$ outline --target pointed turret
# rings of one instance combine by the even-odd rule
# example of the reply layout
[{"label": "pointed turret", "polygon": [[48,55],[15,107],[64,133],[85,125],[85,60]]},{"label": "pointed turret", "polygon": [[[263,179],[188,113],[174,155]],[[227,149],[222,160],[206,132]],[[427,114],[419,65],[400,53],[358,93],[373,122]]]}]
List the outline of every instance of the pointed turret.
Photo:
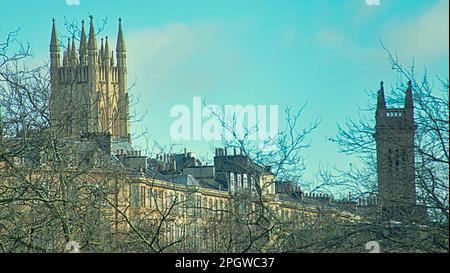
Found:
[{"label": "pointed turret", "polygon": [[376,113],[376,122],[377,126],[382,126],[384,119],[387,113],[384,88],[384,83],[382,80],[380,83],[380,88],[378,92],[377,102]]},{"label": "pointed turret", "polygon": [[405,104],[404,109],[405,107],[405,120],[406,124],[410,126],[411,128],[415,128],[414,121],[414,106],[412,90],[412,81],[408,81],[408,87],[406,91],[405,100]]},{"label": "pointed turret", "polygon": [[126,52],[126,49],[122,27],[122,20],[123,19],[119,18],[119,26],[117,42],[116,49],[117,63],[118,95],[118,135],[120,138],[127,139],[131,143],[130,131],[129,118],[128,106],[127,81]]},{"label": "pointed turret", "polygon": [[[88,43],[88,67],[89,65],[91,71],[95,71],[97,64],[98,66],[98,58],[97,53],[98,55],[98,50],[94,26],[93,17],[94,16],[90,16],[90,29]],[[91,79],[95,79],[95,73],[94,73],[90,75]]]},{"label": "pointed turret", "polygon": [[53,17],[52,22],[52,32],[51,36],[50,51],[51,53],[55,53],[60,51],[59,47],[59,43],[58,43],[56,27],[55,23],[55,19]]},{"label": "pointed turret", "polygon": [[54,17],[52,20],[52,29],[50,47],[50,57],[51,61],[50,64],[50,68],[53,73],[56,73],[56,69],[60,67],[61,63],[60,62],[60,53],[59,42],[57,36],[56,25]]},{"label": "pointed turret", "polygon": [[123,34],[122,24],[122,20],[123,19],[119,18],[119,26],[117,42],[116,48],[117,66],[119,69],[119,71],[121,71],[126,74],[126,48],[124,39]]},{"label": "pointed turret", "polygon": [[405,102],[405,108],[410,109],[412,109],[414,106],[412,91],[412,81],[408,81],[408,87],[406,91]]},{"label": "pointed turret", "polygon": [[62,60],[66,62],[65,63],[64,65],[70,65],[71,59],[71,43],[70,38],[68,38],[68,42],[66,51],[64,55],[65,60]]},{"label": "pointed turret", "polygon": [[126,52],[126,47],[123,35],[122,24],[122,20],[123,19],[119,18],[119,24],[118,37],[117,41],[116,52]]},{"label": "pointed turret", "polygon": [[76,47],[75,43],[75,39],[73,36],[72,40],[71,51],[70,57],[71,65],[76,66],[78,63],[78,56]]},{"label": "pointed turret", "polygon": [[87,64],[88,49],[87,36],[85,30],[84,24],[85,24],[84,20],[80,23],[82,23],[81,34],[79,50],[80,54],[80,64],[85,65]]},{"label": "pointed turret", "polygon": [[114,54],[114,51],[111,51],[111,55],[110,62],[111,67],[114,67],[115,66],[114,57],[113,58]]},{"label": "pointed turret", "polygon": [[63,66],[68,66],[69,64],[69,60],[68,56],[67,51],[63,53]]},{"label": "pointed turret", "polygon": [[386,105],[384,89],[384,83],[382,80],[380,83],[380,90],[378,92],[377,109],[386,109]]},{"label": "pointed turret", "polygon": [[98,56],[98,61],[99,65],[102,65],[103,61],[102,60],[104,53],[105,49],[104,51],[104,40],[105,39],[101,38],[101,45],[100,50]]},{"label": "pointed turret", "polygon": [[103,54],[103,60],[104,60],[106,65],[109,65],[110,59],[111,58],[110,53],[110,49],[108,40],[108,36],[106,36],[105,39],[105,46]]},{"label": "pointed turret", "polygon": [[90,28],[88,44],[88,48],[90,51],[93,50],[98,50],[97,41],[96,41],[94,25],[93,18],[93,16],[90,16]]}]

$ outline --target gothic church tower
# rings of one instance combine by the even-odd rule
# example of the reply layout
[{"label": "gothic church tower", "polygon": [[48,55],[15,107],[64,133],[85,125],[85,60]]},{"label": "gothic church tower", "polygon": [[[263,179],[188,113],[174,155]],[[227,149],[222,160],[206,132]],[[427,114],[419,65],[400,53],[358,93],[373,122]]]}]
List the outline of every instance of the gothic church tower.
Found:
[{"label": "gothic church tower", "polygon": [[74,37],[68,41],[67,48],[63,53],[61,62],[60,48],[54,18],[52,29],[50,48],[51,98],[50,109],[51,127],[60,135],[64,137],[76,138],[83,134],[90,133],[108,133],[114,138],[118,138],[130,141],[130,133],[127,84],[126,48],[120,18],[116,49],[117,66],[114,59],[114,52],[110,50],[108,37],[101,39],[100,50],[98,46],[93,19],[91,15],[88,37],[85,30],[84,21],[82,21],[80,43],[77,51]]},{"label": "gothic church tower", "polygon": [[412,94],[412,84],[410,80],[406,92],[404,106],[403,108],[387,108],[386,105],[383,81],[378,93],[378,97],[376,115],[376,131],[374,135],[376,141],[379,202],[381,209],[382,220],[393,220],[403,222],[412,219],[416,219],[418,210],[416,203],[416,197],[414,147],[414,136],[415,132],[414,113],[414,106]]}]

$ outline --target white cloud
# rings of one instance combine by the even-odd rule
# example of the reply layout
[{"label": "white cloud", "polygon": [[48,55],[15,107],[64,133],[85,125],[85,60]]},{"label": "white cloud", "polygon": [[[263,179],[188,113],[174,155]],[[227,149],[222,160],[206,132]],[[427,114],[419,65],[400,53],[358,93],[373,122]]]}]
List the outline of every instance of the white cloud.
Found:
[{"label": "white cloud", "polygon": [[384,52],[381,49],[378,43],[375,44],[363,45],[358,42],[353,35],[347,34],[333,28],[326,28],[318,31],[315,37],[315,43],[319,46],[323,48],[323,56],[329,56],[329,61],[342,61],[342,59],[363,63],[371,62],[372,64],[385,62],[384,56]]},{"label": "white cloud", "polygon": [[157,95],[159,99],[165,98],[169,100],[179,96],[200,95],[210,90],[219,81],[225,78],[230,77],[239,71],[240,56],[227,47],[222,34],[222,30],[219,25],[208,22],[192,23],[193,24],[172,23],[159,27],[150,27],[136,31],[130,31],[126,37],[130,80],[134,80],[135,75],[137,79],[137,88],[145,96],[153,97]]},{"label": "white cloud", "polygon": [[[417,64],[421,66],[425,65],[429,68],[434,66],[438,62],[442,60],[448,59],[449,45],[449,0],[438,0],[436,4],[426,9],[420,15],[405,17],[406,16],[388,18],[379,30],[367,24],[356,32],[355,31],[345,32],[333,27],[324,28],[317,32],[315,39],[316,44],[325,48],[337,56],[341,55],[351,57],[352,60],[386,63],[386,55],[379,44],[379,38],[388,49],[397,53],[401,61],[408,65],[414,59]],[[372,31],[375,30],[371,35],[370,42],[362,43],[356,39],[359,31]],[[389,6],[389,2],[382,2],[386,5]],[[374,10],[366,7],[366,10]]]},{"label": "white cloud", "polygon": [[[139,113],[148,113],[141,124],[151,130],[155,138],[165,145],[170,143],[170,124],[175,120],[170,117],[170,109],[176,104],[191,105],[193,96],[200,96],[205,99],[216,98],[222,95],[221,83],[239,81],[243,65],[242,57],[237,50],[229,46],[233,43],[225,33],[224,25],[211,22],[197,22],[193,23],[171,23],[157,27],[148,27],[138,30],[126,30],[128,77],[129,84],[135,82],[137,86],[129,93],[134,97],[139,99],[134,109]],[[137,135],[141,132],[138,126],[133,126]],[[231,89],[227,95],[234,91]],[[233,93],[230,97],[236,96]]]},{"label": "white cloud", "polygon": [[180,61],[187,56],[197,47],[199,47],[201,42],[206,42],[212,34],[212,30],[205,27],[195,27],[179,23],[173,23],[160,27],[152,27],[137,31],[130,32],[127,38],[128,50],[130,58],[129,63],[139,69],[158,61],[164,59],[162,65],[167,65],[172,64],[172,60]]},{"label": "white cloud", "polygon": [[396,50],[401,58],[414,58],[422,63],[430,63],[437,59],[448,56],[449,46],[449,0],[439,0],[434,6],[424,12],[420,16],[405,18],[401,18],[389,23],[385,30],[386,36],[386,45],[389,49]]},{"label": "white cloud", "polygon": [[65,0],[66,5],[71,6],[79,6],[80,4],[80,0]]}]

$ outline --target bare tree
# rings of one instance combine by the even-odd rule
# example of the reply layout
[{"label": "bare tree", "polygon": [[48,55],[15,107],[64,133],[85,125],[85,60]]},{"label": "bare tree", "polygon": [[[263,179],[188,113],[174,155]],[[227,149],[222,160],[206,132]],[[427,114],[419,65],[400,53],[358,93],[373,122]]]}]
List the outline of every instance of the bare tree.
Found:
[{"label": "bare tree", "polygon": [[[402,105],[404,101],[405,91],[408,87],[405,83],[411,81],[415,108],[414,117],[416,127],[414,148],[415,156],[415,163],[414,170],[417,188],[417,203],[427,209],[431,222],[421,227],[416,226],[402,227],[403,235],[385,236],[390,243],[391,251],[421,251],[425,252],[448,251],[448,247],[449,159],[449,138],[448,115],[449,111],[448,94],[448,79],[438,77],[432,82],[426,74],[420,78],[416,76],[414,64],[408,69],[403,66],[396,55],[386,49],[392,69],[398,76],[398,83],[392,87],[391,96],[387,97],[387,103],[391,105]],[[360,109],[360,114],[358,118],[348,120],[345,126],[339,126],[339,134],[330,140],[339,145],[342,153],[349,154],[360,160],[345,170],[334,168],[330,170],[324,170],[322,174],[323,181],[327,186],[332,188],[337,186],[353,191],[356,197],[372,194],[378,195],[377,180],[377,163],[375,139],[373,137],[375,126],[374,114],[376,109],[375,105],[377,93],[369,93],[371,100],[367,107]],[[382,229],[384,228],[373,223],[372,229]]]},{"label": "bare tree", "polygon": [[49,68],[47,64],[35,67],[26,66],[31,55],[30,46],[23,45],[17,38],[18,32],[11,32],[0,46],[1,63],[0,68],[0,183],[0,252],[63,252],[68,242],[77,240],[84,251],[107,251],[114,248],[115,231],[122,223],[117,214],[112,212],[110,203],[117,207],[121,207],[119,194],[127,187],[126,181],[129,172],[117,162],[106,160],[106,153],[99,149],[87,147],[88,143],[82,140],[75,142],[60,137],[58,128],[51,126],[49,117],[50,85]]}]

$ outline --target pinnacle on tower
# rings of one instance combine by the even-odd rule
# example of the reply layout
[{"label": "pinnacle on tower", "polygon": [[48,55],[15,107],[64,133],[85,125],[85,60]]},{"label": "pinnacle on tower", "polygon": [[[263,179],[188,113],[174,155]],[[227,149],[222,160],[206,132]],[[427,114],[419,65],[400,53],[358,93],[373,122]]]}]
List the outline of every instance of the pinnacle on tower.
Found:
[{"label": "pinnacle on tower", "polygon": [[414,104],[413,102],[412,89],[412,80],[408,81],[408,87],[406,91],[405,102],[405,108],[413,108]]},{"label": "pinnacle on tower", "polygon": [[126,47],[123,35],[122,24],[122,20],[123,19],[119,18],[119,25],[118,36],[117,43],[116,52],[126,52]]},{"label": "pinnacle on tower", "polygon": [[378,109],[386,109],[386,105],[384,89],[384,83],[382,80],[380,83],[380,89],[378,93],[377,108]]},{"label": "pinnacle on tower", "polygon": [[71,62],[71,42],[69,37],[68,39],[67,48],[65,52],[64,50],[63,59],[63,66],[69,66]]},{"label": "pinnacle on tower", "polygon": [[80,63],[82,63],[82,64],[86,61],[88,45],[87,42],[87,38],[84,25],[84,20],[82,21],[81,36],[79,49],[80,55]]},{"label": "pinnacle on tower", "polygon": [[95,32],[93,20],[93,16],[90,16],[90,30],[89,34],[88,49],[91,50],[97,50],[98,48],[96,39],[95,34]]},{"label": "pinnacle on tower", "polygon": [[73,65],[77,65],[77,51],[75,43],[75,39],[73,36],[72,41],[70,57],[72,66]]},{"label": "pinnacle on tower", "polygon": [[[110,64],[113,68],[115,66],[114,57],[111,57],[110,60]],[[112,50],[111,52],[111,56],[114,56],[114,52]]]},{"label": "pinnacle on tower", "polygon": [[50,46],[49,51],[50,49],[50,58],[51,60],[50,67],[53,72],[56,72],[56,69],[60,67],[61,63],[60,62],[60,52],[59,43],[57,35],[55,19],[53,17],[52,22],[52,29]]},{"label": "pinnacle on tower", "polygon": [[98,55],[98,61],[99,65],[102,65],[102,60],[104,53],[105,49],[104,51],[104,40],[105,39],[101,38],[101,44],[100,51]]},{"label": "pinnacle on tower", "polygon": [[55,19],[53,17],[52,22],[52,30],[51,39],[50,48],[50,52],[58,52],[60,51],[59,47],[59,43],[58,43],[56,27],[55,23]]},{"label": "pinnacle on tower", "polygon": [[108,39],[108,36],[106,36],[105,39],[105,46],[103,54],[103,58],[105,61],[106,65],[109,65],[108,61],[110,58],[110,51]]},{"label": "pinnacle on tower", "polygon": [[68,66],[69,62],[69,60],[67,52],[65,51],[63,54],[63,66]]},{"label": "pinnacle on tower", "polygon": [[71,54],[72,50],[71,52],[71,42],[69,37],[68,39],[68,43],[66,53],[70,61]]}]

